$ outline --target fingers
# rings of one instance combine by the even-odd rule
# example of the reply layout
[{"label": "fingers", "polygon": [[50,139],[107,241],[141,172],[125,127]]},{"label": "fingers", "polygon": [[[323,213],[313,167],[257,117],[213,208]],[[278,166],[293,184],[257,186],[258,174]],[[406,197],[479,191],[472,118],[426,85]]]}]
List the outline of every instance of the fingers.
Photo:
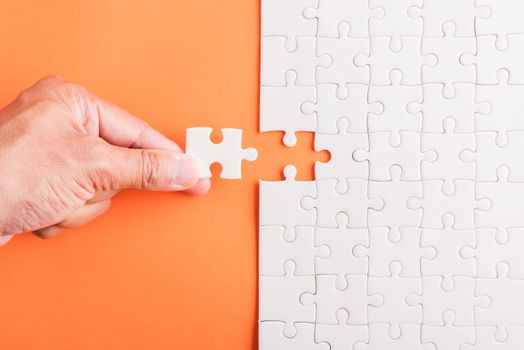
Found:
[{"label": "fingers", "polygon": [[9,242],[13,237],[13,235],[3,235],[1,236],[0,237],[0,246],[1,246]]},{"label": "fingers", "polygon": [[83,100],[77,104],[83,106],[83,111],[84,124],[88,125],[92,123],[98,124],[98,135],[112,145],[129,148],[152,149],[162,149],[181,152],[180,147],[173,141],[169,139],[159,132],[151,127],[144,121],[133,116],[123,109],[98,97],[84,88],[75,85],[77,97]]},{"label": "fingers", "polygon": [[68,218],[55,225],[40,229],[33,232],[36,236],[43,239],[47,239],[55,236],[67,228],[74,228],[82,226],[90,222],[99,217],[109,209],[112,201],[108,199],[94,203],[87,204],[73,212]]},{"label": "fingers", "polygon": [[87,204],[73,212],[70,216],[56,225],[57,227],[62,228],[74,228],[82,226],[88,223],[97,218],[106,212],[110,208],[111,204],[111,200],[107,199],[96,203]]},{"label": "fingers", "polygon": [[95,191],[119,190],[127,188],[143,189],[157,191],[183,191],[191,188],[199,181],[199,172],[197,162],[182,153],[171,151],[161,150],[128,149],[105,144],[93,152],[90,164],[85,164],[88,172],[87,176],[92,182]]},{"label": "fingers", "polygon": [[100,192],[96,193],[93,197],[93,198],[88,201],[87,203],[93,203],[100,202],[105,200],[110,199],[120,192],[117,190],[112,190],[114,191]]},{"label": "fingers", "polygon": [[209,190],[211,186],[211,183],[209,179],[200,179],[193,187],[187,190],[186,189],[186,193],[191,195],[200,196],[206,194]]},{"label": "fingers", "polygon": [[33,234],[40,238],[45,239],[51,238],[55,236],[60,233],[63,229],[56,226],[51,226],[44,228],[34,231],[33,230]]},{"label": "fingers", "polygon": [[109,143],[117,146],[129,148],[163,149],[181,152],[180,148],[176,143],[149,126],[146,122],[135,117],[123,109],[100,98],[80,85],[64,81],[62,77],[53,76],[42,79],[24,91],[24,95],[42,99],[50,96],[53,100],[63,101],[75,111],[78,111],[80,124],[87,130],[89,136],[99,136]]}]

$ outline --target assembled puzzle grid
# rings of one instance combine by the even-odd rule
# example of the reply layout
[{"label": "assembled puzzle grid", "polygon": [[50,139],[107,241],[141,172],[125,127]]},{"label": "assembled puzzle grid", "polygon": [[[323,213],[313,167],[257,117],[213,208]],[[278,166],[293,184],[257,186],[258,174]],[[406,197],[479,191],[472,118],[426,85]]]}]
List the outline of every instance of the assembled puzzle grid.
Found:
[{"label": "assembled puzzle grid", "polygon": [[295,181],[296,170],[290,165],[284,169],[286,181],[260,182],[259,344],[261,350],[305,349],[384,350],[524,349],[524,119],[524,0],[262,0],[260,131],[285,131],[284,144],[294,146],[296,131],[315,132],[315,150],[329,150],[331,161],[315,164],[315,181]]}]

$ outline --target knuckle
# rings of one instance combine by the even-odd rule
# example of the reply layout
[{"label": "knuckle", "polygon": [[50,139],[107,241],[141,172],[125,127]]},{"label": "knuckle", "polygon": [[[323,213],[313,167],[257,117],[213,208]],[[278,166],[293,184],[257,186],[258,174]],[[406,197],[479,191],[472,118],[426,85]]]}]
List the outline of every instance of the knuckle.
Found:
[{"label": "knuckle", "polygon": [[158,155],[152,152],[141,150],[141,164],[142,162],[141,170],[142,168],[141,181],[142,187],[147,188],[155,187],[159,184],[161,171],[160,168],[160,160]]},{"label": "knuckle", "polygon": [[76,156],[74,156],[76,163],[78,169],[83,169],[87,177],[90,186],[93,187],[89,190],[95,193],[101,192],[105,192],[113,190],[117,187],[118,180],[111,162],[111,158],[108,153],[107,146],[97,138],[93,139],[87,139],[81,144],[75,145],[75,152]]}]

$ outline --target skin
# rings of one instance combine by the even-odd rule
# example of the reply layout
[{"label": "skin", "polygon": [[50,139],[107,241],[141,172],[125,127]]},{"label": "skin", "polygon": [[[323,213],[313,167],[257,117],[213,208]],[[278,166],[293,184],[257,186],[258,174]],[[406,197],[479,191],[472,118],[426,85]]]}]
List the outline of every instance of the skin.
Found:
[{"label": "skin", "polygon": [[118,107],[101,99],[82,87],[57,77],[49,77],[41,80],[21,93],[15,100],[0,111],[0,245],[4,244],[16,234],[29,231],[42,238],[50,238],[65,229],[79,227],[95,219],[107,211],[111,204],[111,198],[123,189],[132,188],[156,191],[183,191],[195,195],[205,194],[210,188],[210,180],[199,180],[197,163],[184,154],[180,147],[144,122]]}]

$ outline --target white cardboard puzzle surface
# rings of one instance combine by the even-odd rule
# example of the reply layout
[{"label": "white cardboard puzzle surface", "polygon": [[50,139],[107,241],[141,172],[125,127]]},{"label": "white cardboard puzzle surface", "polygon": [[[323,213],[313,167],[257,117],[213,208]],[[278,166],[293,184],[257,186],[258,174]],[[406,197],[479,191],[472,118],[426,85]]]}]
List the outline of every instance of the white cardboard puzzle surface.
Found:
[{"label": "white cardboard puzzle surface", "polygon": [[524,0],[262,0],[260,131],[285,131],[284,144],[294,146],[298,131],[315,132],[315,150],[329,150],[331,161],[315,164],[316,181],[296,181],[294,166],[285,167],[286,181],[260,182],[259,345],[261,350],[321,349],[366,350],[469,350],[524,350]]},{"label": "white cardboard puzzle surface", "polygon": [[221,131],[223,139],[220,143],[216,144],[210,140],[212,129],[207,127],[186,128],[186,153],[198,162],[200,173],[200,178],[210,178],[212,175],[209,167],[214,163],[220,163],[222,167],[220,177],[226,179],[241,179],[241,166],[242,160],[254,161],[258,158],[258,153],[256,149],[252,148],[242,149],[242,129],[224,128]]}]

